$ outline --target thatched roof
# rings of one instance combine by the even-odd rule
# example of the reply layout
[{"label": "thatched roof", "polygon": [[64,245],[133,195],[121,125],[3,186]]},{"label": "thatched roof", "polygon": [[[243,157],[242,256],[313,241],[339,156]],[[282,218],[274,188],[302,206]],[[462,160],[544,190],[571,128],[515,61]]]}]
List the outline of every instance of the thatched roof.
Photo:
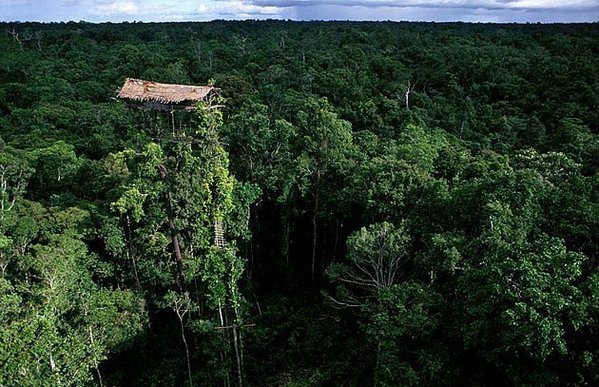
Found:
[{"label": "thatched roof", "polygon": [[154,109],[163,110],[159,105],[172,105],[173,108],[189,107],[194,102],[205,100],[211,92],[216,91],[216,88],[209,86],[201,86],[170,84],[166,84],[136,79],[127,78],[117,97],[139,105],[142,107]]}]

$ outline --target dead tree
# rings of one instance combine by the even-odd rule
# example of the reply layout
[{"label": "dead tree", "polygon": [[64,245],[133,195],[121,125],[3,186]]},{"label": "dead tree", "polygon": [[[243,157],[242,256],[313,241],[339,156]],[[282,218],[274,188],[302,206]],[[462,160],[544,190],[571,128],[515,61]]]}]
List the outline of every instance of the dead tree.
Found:
[{"label": "dead tree", "polygon": [[24,51],[23,45],[21,40],[19,37],[19,35],[13,27],[13,30],[11,31],[7,30],[7,33],[12,36],[13,40],[19,45],[21,51]]}]

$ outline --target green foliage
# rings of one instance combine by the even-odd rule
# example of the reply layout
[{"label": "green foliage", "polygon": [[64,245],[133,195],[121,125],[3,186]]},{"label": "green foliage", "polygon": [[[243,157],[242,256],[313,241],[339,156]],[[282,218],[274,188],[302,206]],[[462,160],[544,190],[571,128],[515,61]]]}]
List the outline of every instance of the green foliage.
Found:
[{"label": "green foliage", "polygon": [[[1,300],[4,313],[0,330],[0,357],[3,363],[0,383],[8,385],[20,384],[31,385],[47,384],[62,385],[85,385],[93,380],[92,371],[111,352],[128,346],[132,338],[141,331],[144,324],[143,301],[128,290],[115,290],[99,287],[92,279],[93,274],[87,267],[87,262],[93,258],[80,238],[80,233],[74,228],[88,215],[79,210],[74,209],[52,213],[55,224],[45,223],[43,232],[48,233],[43,242],[37,242],[21,251],[20,264],[13,263],[7,268],[13,280],[2,279],[2,286],[6,293]],[[61,219],[64,215],[68,217],[73,226],[65,225]]]},{"label": "green foliage", "polygon": [[[567,329],[579,330],[586,318],[584,309],[580,309],[581,293],[575,284],[582,273],[582,266],[586,257],[573,252],[568,252],[561,241],[543,236],[531,242],[525,242],[493,231],[484,242],[477,267],[467,271],[461,280],[461,288],[465,295],[464,306],[469,316],[464,322],[464,340],[467,347],[483,347],[487,357],[498,363],[507,362],[507,369],[513,378],[524,378],[513,358],[543,362],[550,354],[568,354],[568,346],[565,341]],[[494,323],[500,326],[502,330],[496,330],[484,321],[491,321],[490,315],[496,316]]]},{"label": "green foliage", "polygon": [[375,385],[449,385],[455,375],[449,366],[449,352],[447,347],[437,339],[444,315],[442,298],[432,290],[419,284],[407,282],[382,290],[376,303],[367,305],[364,313],[369,316],[365,326],[366,336],[375,343],[377,354],[375,374]]},{"label": "green foliage", "polygon": [[300,150],[296,160],[299,171],[299,179],[298,183],[300,192],[305,196],[310,190],[316,196],[321,188],[322,181],[337,170],[341,170],[346,162],[346,153],[351,146],[352,140],[352,134],[349,122],[338,119],[337,114],[333,112],[326,99],[319,100],[309,99],[301,106],[296,119],[300,137],[298,146]]},{"label": "green foliage", "polygon": [[59,141],[46,148],[37,149],[31,152],[30,156],[32,166],[36,170],[32,178],[32,183],[36,184],[35,189],[41,192],[50,193],[60,191],[73,184],[75,175],[80,163],[78,159],[73,146],[62,141]]},{"label": "green foliage", "polygon": [[[205,23],[43,24],[35,23],[0,23],[0,30],[19,33],[20,43],[9,33],[0,33],[0,385],[96,385],[225,385],[291,385],[598,385],[598,314],[599,178],[597,25],[503,25],[491,24],[231,22]],[[127,76],[161,82],[215,85],[221,96],[197,104],[197,114],[141,112],[114,101],[115,92]]]}]

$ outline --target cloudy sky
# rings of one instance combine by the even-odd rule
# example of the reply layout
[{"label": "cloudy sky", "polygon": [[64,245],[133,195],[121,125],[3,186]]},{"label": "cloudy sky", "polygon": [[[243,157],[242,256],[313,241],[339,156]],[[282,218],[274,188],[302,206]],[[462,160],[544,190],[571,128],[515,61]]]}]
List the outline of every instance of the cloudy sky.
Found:
[{"label": "cloudy sky", "polygon": [[113,21],[204,21],[218,19],[282,19],[305,20],[384,20],[501,22],[599,22],[599,0],[437,0],[433,1],[415,0],[0,0],[0,21],[76,21],[83,20],[93,22]]}]

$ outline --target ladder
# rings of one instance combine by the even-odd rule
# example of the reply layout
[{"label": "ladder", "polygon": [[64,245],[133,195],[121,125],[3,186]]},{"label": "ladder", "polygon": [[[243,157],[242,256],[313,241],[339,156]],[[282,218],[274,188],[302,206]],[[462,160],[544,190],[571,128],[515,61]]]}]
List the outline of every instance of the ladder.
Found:
[{"label": "ladder", "polygon": [[214,225],[214,243],[217,247],[222,248],[224,247],[226,242],[225,240],[223,222],[219,220],[215,220]]}]

